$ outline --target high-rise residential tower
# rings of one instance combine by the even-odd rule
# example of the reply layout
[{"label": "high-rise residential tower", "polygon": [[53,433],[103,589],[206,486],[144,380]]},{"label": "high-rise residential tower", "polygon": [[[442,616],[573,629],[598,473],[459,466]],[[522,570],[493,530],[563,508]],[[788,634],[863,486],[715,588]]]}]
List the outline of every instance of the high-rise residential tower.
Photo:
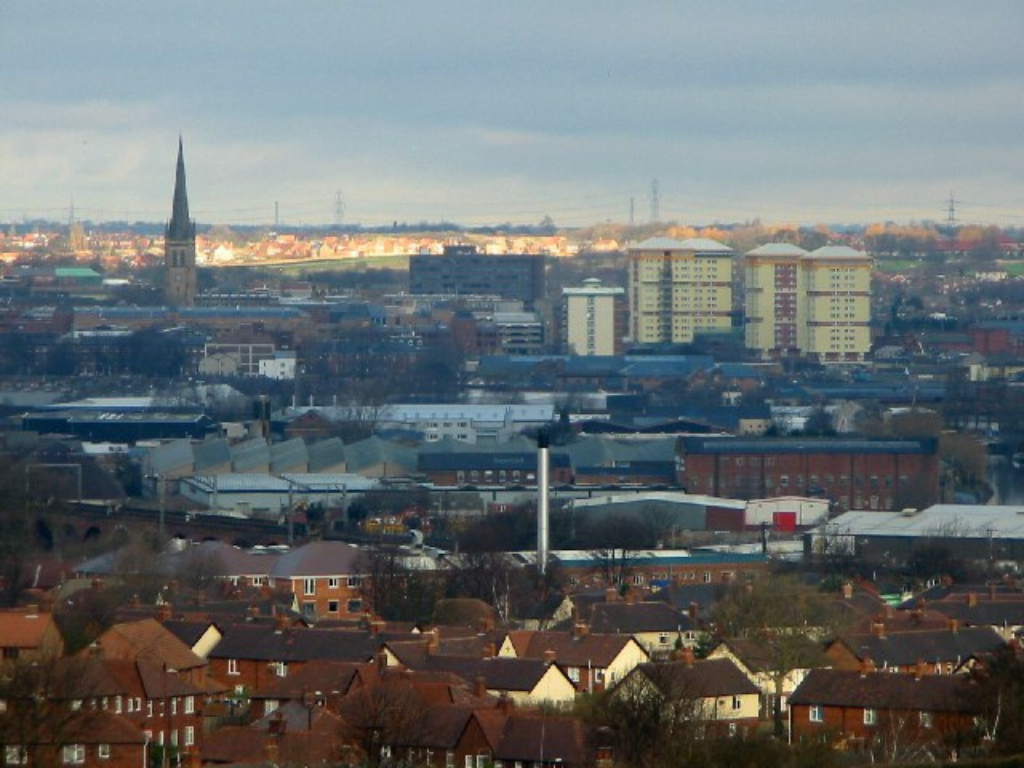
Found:
[{"label": "high-rise residential tower", "polygon": [[182,141],[179,137],[179,147],[177,160],[175,184],[171,218],[165,231],[165,275],[164,294],[165,302],[171,307],[185,307],[194,305],[197,287],[196,266],[196,230],[195,223],[189,215]]},{"label": "high-rise residential tower", "polygon": [[746,319],[745,342],[748,349],[757,350],[765,358],[799,354],[827,363],[862,361],[870,349],[870,300],[872,259],[869,255],[845,246],[827,246],[808,253],[795,245],[777,243],[764,245],[747,253],[745,259],[745,311]]},{"label": "high-rise residential tower", "polygon": [[562,324],[563,340],[567,349],[578,355],[615,355],[621,353],[622,340],[625,334],[625,292],[623,288],[603,286],[598,278],[584,279],[582,287],[567,287],[563,289],[562,296],[563,307]]},{"label": "high-rise residential tower", "polygon": [[770,243],[759,247],[745,254],[745,344],[747,348],[759,351],[763,357],[780,357],[798,354],[798,306],[802,293],[801,276],[801,259],[808,253],[805,249],[786,243]]},{"label": "high-rise residential tower", "polygon": [[698,332],[727,330],[731,325],[732,295],[732,249],[718,241],[702,238],[680,240],[661,237],[645,240],[629,249],[629,295],[631,314],[631,334],[634,344],[691,343]]},{"label": "high-rise residential tower", "polygon": [[871,273],[873,261],[870,255],[846,246],[825,246],[809,253],[801,259],[802,283],[802,296],[799,306],[798,346],[803,354],[824,362],[855,362],[863,360],[871,347],[870,319]]}]

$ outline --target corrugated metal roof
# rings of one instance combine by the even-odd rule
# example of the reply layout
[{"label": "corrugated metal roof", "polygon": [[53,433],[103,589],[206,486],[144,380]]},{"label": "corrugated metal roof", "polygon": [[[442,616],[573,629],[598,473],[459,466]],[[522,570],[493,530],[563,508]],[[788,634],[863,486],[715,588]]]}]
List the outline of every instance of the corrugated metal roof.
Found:
[{"label": "corrugated metal roof", "polygon": [[231,462],[231,449],[227,441],[221,438],[216,438],[192,445],[192,449],[196,470],[200,472],[211,467],[227,464]]},{"label": "corrugated metal roof", "polygon": [[345,464],[346,458],[345,446],[340,438],[330,438],[307,446],[308,466],[310,472],[317,472],[322,469]]},{"label": "corrugated metal roof", "polygon": [[857,511],[846,512],[814,530],[818,533],[835,535],[873,537],[920,537],[955,536],[959,538],[999,538],[1024,539],[1024,506],[970,505],[938,504],[920,511],[911,513],[897,512]]}]

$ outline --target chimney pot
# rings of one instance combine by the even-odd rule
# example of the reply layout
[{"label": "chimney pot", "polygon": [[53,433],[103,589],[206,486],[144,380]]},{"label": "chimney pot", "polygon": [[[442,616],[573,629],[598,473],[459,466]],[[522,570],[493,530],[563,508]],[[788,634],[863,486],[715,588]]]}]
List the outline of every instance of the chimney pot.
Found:
[{"label": "chimney pot", "polygon": [[605,602],[611,603],[616,602],[618,598],[618,592],[614,587],[610,587],[605,590]]},{"label": "chimney pot", "polygon": [[586,623],[582,622],[576,622],[573,626],[573,636],[576,638],[581,638],[586,636],[589,632],[589,627]]},{"label": "chimney pot", "polygon": [[875,668],[873,662],[869,657],[864,657],[860,662],[860,671],[861,677],[863,677],[873,672],[874,672]]},{"label": "chimney pot", "polygon": [[978,602],[978,596],[976,592],[972,591],[967,594],[967,605],[972,608],[977,606]]},{"label": "chimney pot", "polygon": [[853,595],[853,584],[850,582],[845,582],[843,585],[843,598],[847,600],[852,599]]},{"label": "chimney pot", "polygon": [[498,653],[496,644],[493,642],[488,642],[485,647],[484,654],[486,658],[490,658],[497,657]]},{"label": "chimney pot", "polygon": [[487,695],[487,684],[485,676],[476,676],[474,680],[473,694],[478,698],[485,698]]},{"label": "chimney pot", "polygon": [[884,621],[875,621],[872,625],[872,634],[877,637],[884,639],[886,636],[886,627]]},{"label": "chimney pot", "polygon": [[683,647],[680,652],[681,661],[688,667],[692,667],[694,663],[694,657],[693,650],[688,647]]},{"label": "chimney pot", "polygon": [[274,626],[275,632],[279,633],[289,627],[289,617],[283,613],[276,613],[274,616]]},{"label": "chimney pot", "polygon": [[697,602],[690,602],[688,610],[688,615],[691,623],[696,623],[698,619],[699,611],[699,606]]},{"label": "chimney pot", "polygon": [[549,649],[544,651],[543,658],[545,663],[549,665],[555,662],[556,656],[556,651]]},{"label": "chimney pot", "polygon": [[949,630],[954,634],[958,632],[959,628],[959,621],[954,618],[949,620],[949,624],[948,622]]}]

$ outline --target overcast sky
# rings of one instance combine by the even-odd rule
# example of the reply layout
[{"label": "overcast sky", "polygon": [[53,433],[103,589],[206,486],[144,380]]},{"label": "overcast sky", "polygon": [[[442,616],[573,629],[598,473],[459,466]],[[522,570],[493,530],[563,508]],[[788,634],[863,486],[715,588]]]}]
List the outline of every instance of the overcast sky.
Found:
[{"label": "overcast sky", "polygon": [[701,223],[760,219],[773,222],[859,222],[945,218],[946,197],[953,191],[963,221],[1024,225],[1024,3],[1020,0],[703,0],[561,0],[329,1],[185,0],[158,2],[6,0],[0,8],[0,221],[40,215],[64,219],[71,199],[82,216],[95,219],[163,220],[169,216],[178,133],[184,137],[191,207],[200,222],[271,223],[276,200],[284,223],[331,223],[338,191],[345,200],[344,222],[368,224],[446,219],[468,224],[538,221],[548,214],[561,226],[628,220],[633,198],[637,223],[650,219],[652,179],[658,180],[661,220]]}]

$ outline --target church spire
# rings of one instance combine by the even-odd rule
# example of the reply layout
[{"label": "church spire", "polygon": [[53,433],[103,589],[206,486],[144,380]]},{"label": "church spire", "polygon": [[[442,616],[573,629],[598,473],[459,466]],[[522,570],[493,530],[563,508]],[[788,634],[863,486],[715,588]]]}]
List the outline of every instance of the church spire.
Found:
[{"label": "church spire", "polygon": [[192,240],[195,236],[195,226],[189,216],[182,137],[179,135],[179,148],[177,160],[176,174],[172,212],[172,216],[167,229],[167,240],[180,242]]}]

